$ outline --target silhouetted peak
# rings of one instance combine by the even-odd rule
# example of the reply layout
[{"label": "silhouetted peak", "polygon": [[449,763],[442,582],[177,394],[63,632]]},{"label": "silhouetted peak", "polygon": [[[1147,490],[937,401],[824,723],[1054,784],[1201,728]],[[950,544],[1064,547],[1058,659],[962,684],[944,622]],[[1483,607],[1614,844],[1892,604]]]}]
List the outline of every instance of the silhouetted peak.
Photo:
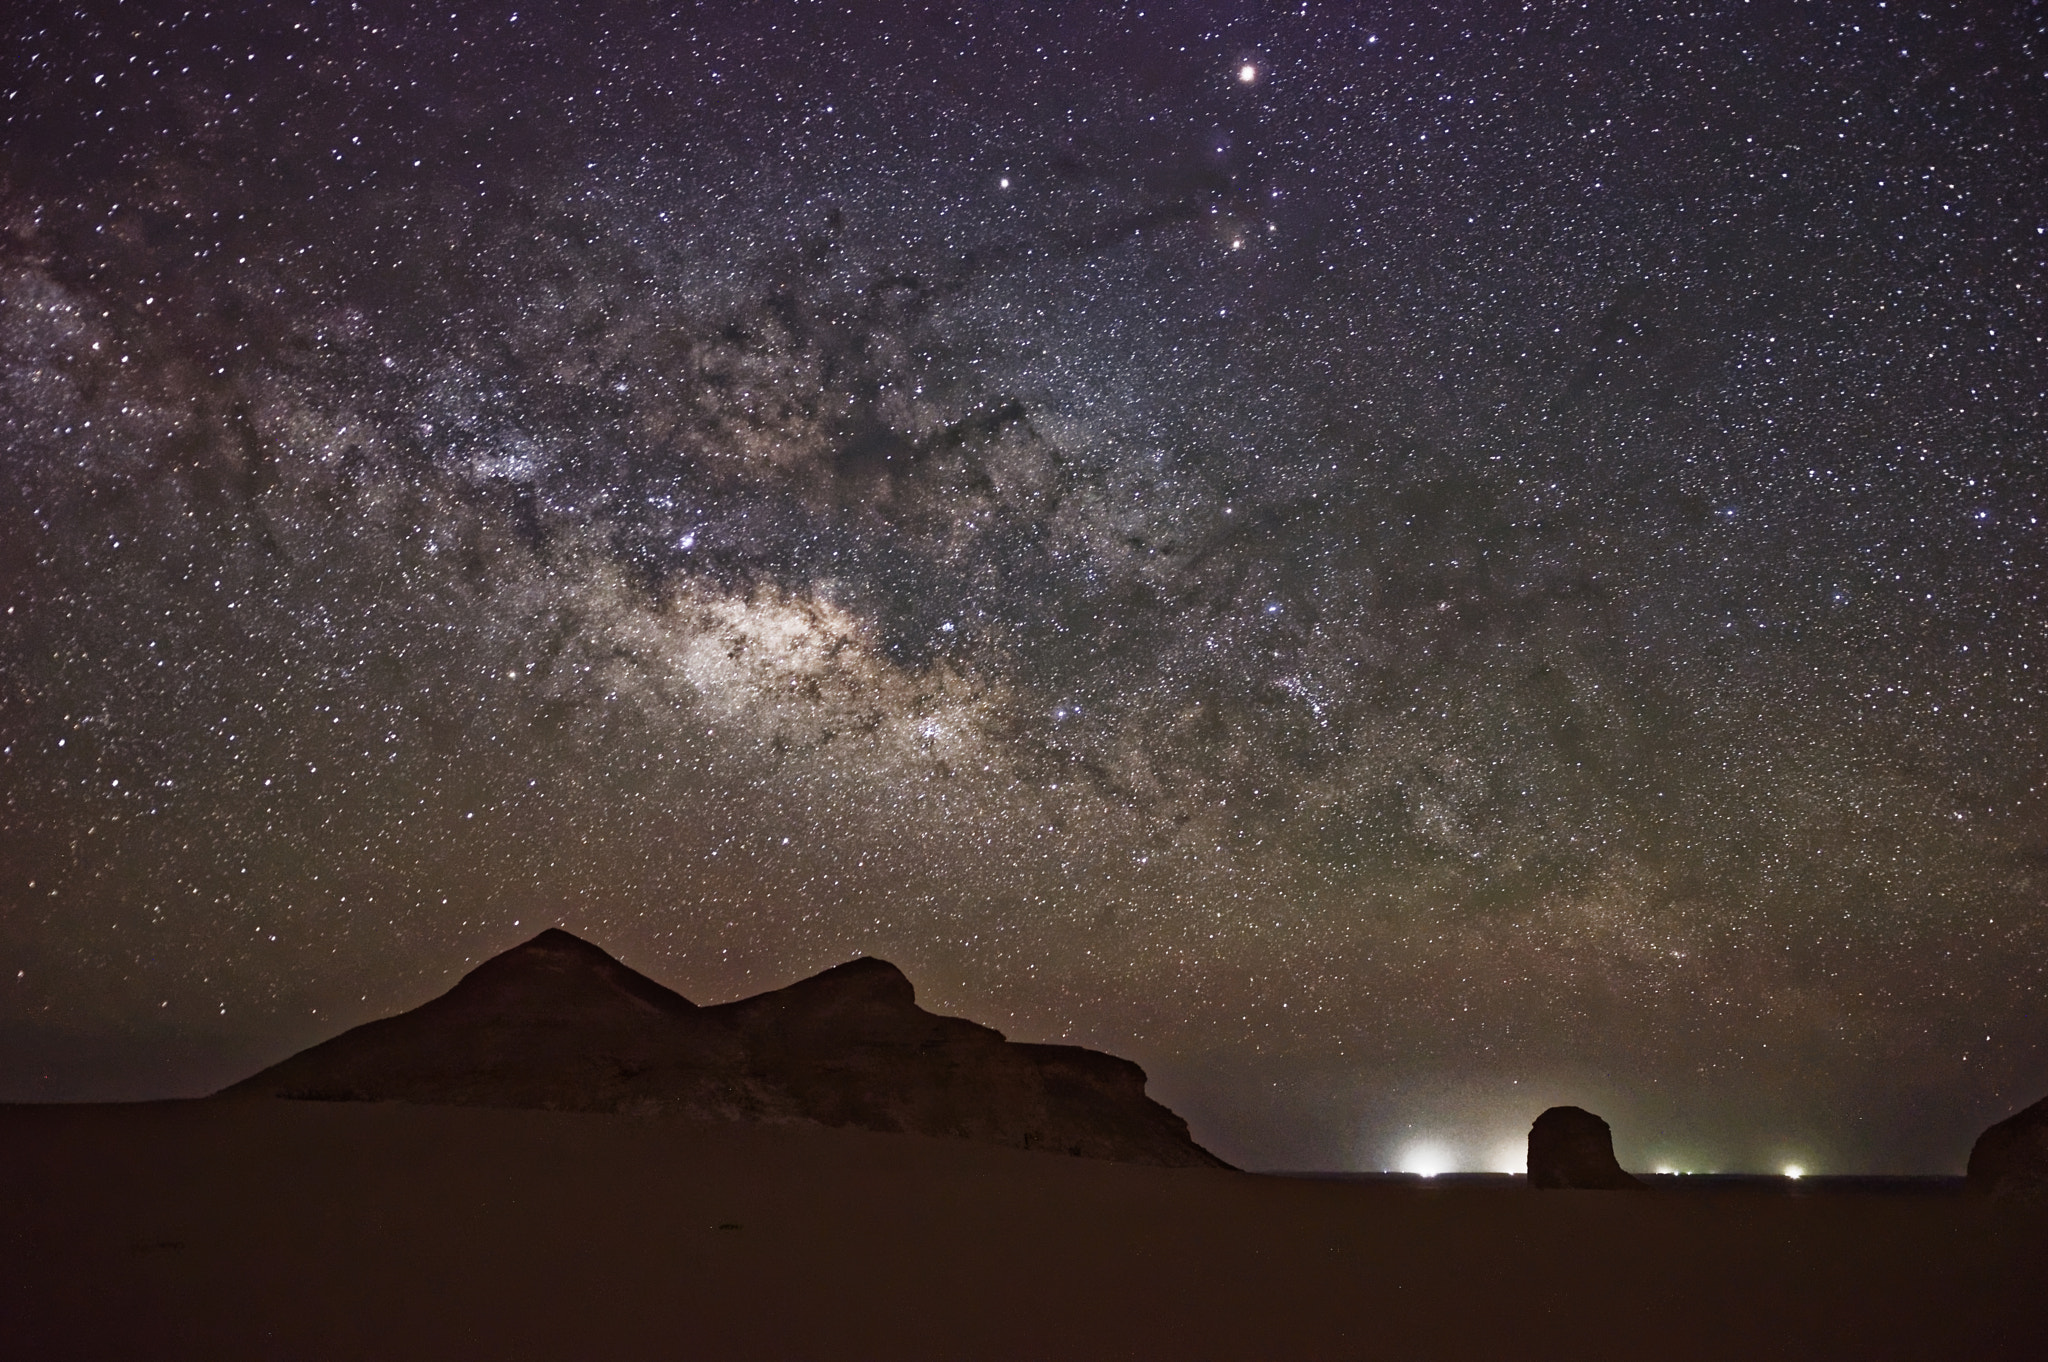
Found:
[{"label": "silhouetted peak", "polygon": [[555,953],[582,954],[612,960],[608,953],[559,927],[546,929],[520,946],[513,948],[513,951],[538,951]]},{"label": "silhouetted peak", "polygon": [[484,961],[472,975],[486,971],[519,970],[551,972],[584,970],[625,969],[617,960],[602,949],[560,928],[549,928],[528,940]]},{"label": "silhouetted peak", "polygon": [[695,1006],[686,999],[625,966],[602,949],[560,928],[552,928],[483,962],[462,979],[446,997],[448,1005],[515,1012],[524,1010],[587,1007],[607,999],[630,999],[637,1007],[668,1011]]},{"label": "silhouetted peak", "polygon": [[857,957],[795,984],[790,988],[825,991],[915,1006],[914,986],[904,973],[892,963],[873,957]]},{"label": "silhouetted peak", "polygon": [[808,1019],[813,1024],[858,1015],[874,1019],[884,1016],[906,1017],[922,1014],[915,1004],[915,991],[909,979],[893,964],[871,957],[859,957],[778,989],[727,1005],[751,1013]]}]

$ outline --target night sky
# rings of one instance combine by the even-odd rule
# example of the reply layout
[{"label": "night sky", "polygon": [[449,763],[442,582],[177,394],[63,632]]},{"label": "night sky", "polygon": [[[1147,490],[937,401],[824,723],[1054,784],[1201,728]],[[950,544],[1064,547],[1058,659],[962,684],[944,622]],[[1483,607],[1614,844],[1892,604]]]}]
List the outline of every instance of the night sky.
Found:
[{"label": "night sky", "polygon": [[1958,1171],[1975,1131],[2048,1089],[2048,7],[2008,4],[1001,4],[271,3],[101,3],[6,6],[0,77],[0,1098],[187,1096],[442,990],[470,964],[558,923],[703,1003],[759,992],[863,952],[899,963],[929,1008],[1131,1056],[1217,1153],[1254,1167],[1499,1167],[1543,1106],[1574,1101],[1607,1115],[1635,1167]]}]

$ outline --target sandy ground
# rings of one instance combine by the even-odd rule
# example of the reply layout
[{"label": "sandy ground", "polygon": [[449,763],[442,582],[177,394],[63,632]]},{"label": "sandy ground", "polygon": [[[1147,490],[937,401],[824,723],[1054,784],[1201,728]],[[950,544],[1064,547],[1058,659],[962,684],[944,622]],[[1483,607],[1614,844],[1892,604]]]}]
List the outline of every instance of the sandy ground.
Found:
[{"label": "sandy ground", "polygon": [[1536,1192],[1517,1186],[1319,1182],[1200,1170],[1155,1170],[912,1137],[810,1129],[701,1128],[642,1118],[382,1105],[257,1102],[0,1108],[0,1354],[22,1358],[1391,1359],[2048,1358],[2048,1217],[1945,1196],[1834,1193],[1800,1198],[1758,1191]]}]

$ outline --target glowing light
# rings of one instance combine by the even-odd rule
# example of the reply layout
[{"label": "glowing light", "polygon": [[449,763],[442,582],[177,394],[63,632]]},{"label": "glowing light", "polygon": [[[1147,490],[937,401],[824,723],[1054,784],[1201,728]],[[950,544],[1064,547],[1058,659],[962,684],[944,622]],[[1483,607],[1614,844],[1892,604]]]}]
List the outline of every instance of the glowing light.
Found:
[{"label": "glowing light", "polygon": [[1449,1150],[1433,1142],[1424,1142],[1410,1146],[1402,1152],[1398,1161],[1398,1171],[1430,1178],[1453,1170],[1454,1160]]},{"label": "glowing light", "polygon": [[1241,83],[1251,84],[1257,79],[1258,72],[1256,66],[1250,63],[1239,66],[1238,77]]},{"label": "glowing light", "polygon": [[1496,1172],[1514,1174],[1526,1173],[1527,1151],[1526,1138],[1516,1138],[1505,1142],[1496,1147],[1489,1162],[1490,1169]]},{"label": "glowing light", "polygon": [[1785,1177],[1796,1180],[1804,1176],[1805,1171],[1802,1165],[1791,1164],[1784,1167],[1783,1172]]},{"label": "glowing light", "polygon": [[1668,1167],[1660,1166],[1653,1171],[1658,1175],[1674,1175],[1677,1170]]},{"label": "glowing light", "polygon": [[1008,177],[1003,177],[999,179],[999,188],[1006,190],[1010,187],[1011,182]]}]

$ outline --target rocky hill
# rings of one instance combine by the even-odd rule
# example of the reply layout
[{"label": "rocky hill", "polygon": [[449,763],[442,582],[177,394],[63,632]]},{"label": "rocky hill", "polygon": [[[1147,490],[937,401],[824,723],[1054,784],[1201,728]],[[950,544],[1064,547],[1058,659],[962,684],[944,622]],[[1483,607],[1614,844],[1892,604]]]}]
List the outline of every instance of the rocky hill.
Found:
[{"label": "rocky hill", "polygon": [[804,1122],[951,1137],[1094,1158],[1166,1166],[1225,1166],[1191,1139],[1182,1118],[1145,1095],[1146,1075],[1135,1063],[1080,1047],[1013,1043],[991,1028],[919,1009],[911,982],[892,964],[860,958],[781,989],[719,1006],[699,1007],[567,932],[551,930],[480,965],[447,993],[409,1012],[364,1024],[235,1084],[219,1095],[669,1114],[727,1122]]}]

